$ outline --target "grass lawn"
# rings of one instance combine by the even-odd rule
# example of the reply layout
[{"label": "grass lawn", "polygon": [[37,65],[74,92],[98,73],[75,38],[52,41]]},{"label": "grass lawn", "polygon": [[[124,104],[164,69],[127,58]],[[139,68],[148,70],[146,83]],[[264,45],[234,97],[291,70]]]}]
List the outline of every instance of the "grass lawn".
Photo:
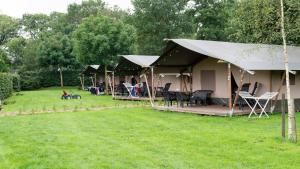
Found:
[{"label": "grass lawn", "polygon": [[19,95],[13,94],[15,95],[7,100],[7,105],[4,106],[3,112],[27,113],[35,112],[48,111],[74,110],[84,108],[107,107],[111,106],[128,105],[136,104],[138,103],[121,101],[112,100],[112,96],[95,96],[86,91],[82,91],[75,88],[69,87],[63,88],[69,93],[82,95],[82,100],[61,100],[61,97],[63,89],[59,88],[49,88],[33,91],[23,91],[19,93]]},{"label": "grass lawn", "polygon": [[[300,167],[300,144],[293,144],[280,138],[280,115],[273,115],[268,119],[249,119],[245,117],[232,117],[234,118],[200,116],[192,114],[176,113],[155,111],[148,108],[114,108],[105,110],[76,112],[13,116],[0,117],[0,168],[30,168],[35,169],[46,168],[57,169],[66,168],[70,169],[103,168],[202,168],[251,168],[255,169],[262,168],[294,169]],[[113,104],[111,98],[99,97],[104,103]],[[26,92],[24,96],[32,94],[30,92]],[[36,93],[46,92],[42,90]],[[300,119],[300,113],[296,117]]]}]

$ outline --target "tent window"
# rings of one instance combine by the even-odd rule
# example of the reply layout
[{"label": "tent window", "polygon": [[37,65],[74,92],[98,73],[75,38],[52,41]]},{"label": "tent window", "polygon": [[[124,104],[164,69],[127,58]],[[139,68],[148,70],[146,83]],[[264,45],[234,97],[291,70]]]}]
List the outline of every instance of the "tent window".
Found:
[{"label": "tent window", "polygon": [[201,73],[201,89],[204,90],[211,90],[215,91],[216,87],[216,81],[215,70],[202,70]]},{"label": "tent window", "polygon": [[[290,83],[290,85],[295,85],[295,81],[296,75],[289,73]],[[286,85],[286,79],[283,84],[284,85]],[[285,72],[284,71],[284,73],[285,73]],[[282,73],[282,75],[283,75],[283,74]]]}]

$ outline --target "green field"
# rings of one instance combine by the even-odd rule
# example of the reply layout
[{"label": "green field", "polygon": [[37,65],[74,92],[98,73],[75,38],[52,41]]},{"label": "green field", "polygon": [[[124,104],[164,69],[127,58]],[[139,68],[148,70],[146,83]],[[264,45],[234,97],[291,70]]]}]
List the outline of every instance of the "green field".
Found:
[{"label": "green field", "polygon": [[[49,88],[33,91],[23,91],[6,100],[7,105],[4,106],[3,112],[28,113],[42,112],[49,111],[61,111],[68,110],[85,109],[89,109],[105,107],[132,106],[148,104],[148,102],[141,103],[133,102],[120,101],[112,100],[112,96],[95,96],[86,91],[82,91],[75,88],[67,87],[63,89],[59,88]],[[78,94],[82,96],[82,100],[61,100],[61,95],[63,94],[63,90],[65,90],[70,94]]]},{"label": "green field", "polygon": [[[290,143],[280,137],[280,115],[271,115],[269,119],[249,119],[245,117],[210,117],[191,114],[164,112],[152,110],[148,107],[143,108],[108,108],[104,110],[26,115],[0,117],[0,168],[6,169],[15,168],[28,168],[37,169],[46,168],[57,169],[66,168],[70,169],[103,168],[199,168],[215,169],[220,168],[244,168],[263,169],[267,168],[290,169],[300,168],[300,144]],[[13,105],[29,103],[28,107],[61,102],[71,107],[78,103],[74,101],[55,101],[54,96],[59,95],[59,89],[51,89],[29,92],[23,92],[24,96],[14,96],[9,100],[15,100],[17,103],[4,106],[5,110],[13,111],[18,110]],[[112,101],[110,97],[92,96],[83,92],[85,98],[80,101],[82,105],[93,105],[99,102],[103,105],[114,105],[121,102]],[[31,99],[38,94],[39,99]],[[296,117],[300,119],[300,113]],[[125,102],[127,104],[137,104]]]}]

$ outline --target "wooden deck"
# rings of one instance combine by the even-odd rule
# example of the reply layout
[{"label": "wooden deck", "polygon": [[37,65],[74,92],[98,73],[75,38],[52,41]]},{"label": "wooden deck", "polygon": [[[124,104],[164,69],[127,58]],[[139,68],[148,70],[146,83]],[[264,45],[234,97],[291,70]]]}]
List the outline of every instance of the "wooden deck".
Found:
[{"label": "wooden deck", "polygon": [[[208,105],[210,106],[205,106],[187,107],[183,107],[183,108],[175,106],[169,106],[171,107],[163,106],[155,106],[154,108],[158,110],[164,111],[179,112],[186,113],[190,113],[202,115],[215,116],[229,116],[230,109],[227,107],[216,105]],[[233,116],[247,115],[250,114],[251,110],[247,108],[246,108],[243,110],[238,110],[238,108],[237,108],[234,113]]]},{"label": "wooden deck", "polygon": [[[117,100],[121,100],[136,101],[149,101],[149,98],[147,97],[136,97],[122,96],[115,96],[114,99]],[[161,101],[164,99],[160,97],[153,99],[156,101]]]}]

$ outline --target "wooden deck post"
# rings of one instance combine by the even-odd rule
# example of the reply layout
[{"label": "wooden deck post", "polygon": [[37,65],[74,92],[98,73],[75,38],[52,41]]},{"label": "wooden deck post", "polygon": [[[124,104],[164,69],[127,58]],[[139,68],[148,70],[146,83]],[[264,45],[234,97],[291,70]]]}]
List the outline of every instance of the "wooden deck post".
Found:
[{"label": "wooden deck post", "polygon": [[155,97],[154,84],[154,69],[152,65],[151,68],[151,83],[152,93],[151,93],[153,100]]},{"label": "wooden deck post", "polygon": [[148,92],[149,100],[152,108],[153,107],[154,107],[153,101],[152,100],[149,86],[146,74],[143,74],[143,75],[145,79],[146,84]]},{"label": "wooden deck post", "polygon": [[231,65],[232,64],[228,63],[228,78],[227,76],[228,80],[227,78],[228,83],[227,84],[227,88],[229,100],[229,108],[231,111],[232,107],[232,89],[231,74]]},{"label": "wooden deck post", "polygon": [[246,71],[244,69],[241,74],[241,75],[238,87],[237,93],[236,93],[234,101],[232,106],[232,110],[230,112],[230,116],[232,116],[233,115],[236,104],[239,97],[239,93],[240,93],[243,83],[244,75]]}]

